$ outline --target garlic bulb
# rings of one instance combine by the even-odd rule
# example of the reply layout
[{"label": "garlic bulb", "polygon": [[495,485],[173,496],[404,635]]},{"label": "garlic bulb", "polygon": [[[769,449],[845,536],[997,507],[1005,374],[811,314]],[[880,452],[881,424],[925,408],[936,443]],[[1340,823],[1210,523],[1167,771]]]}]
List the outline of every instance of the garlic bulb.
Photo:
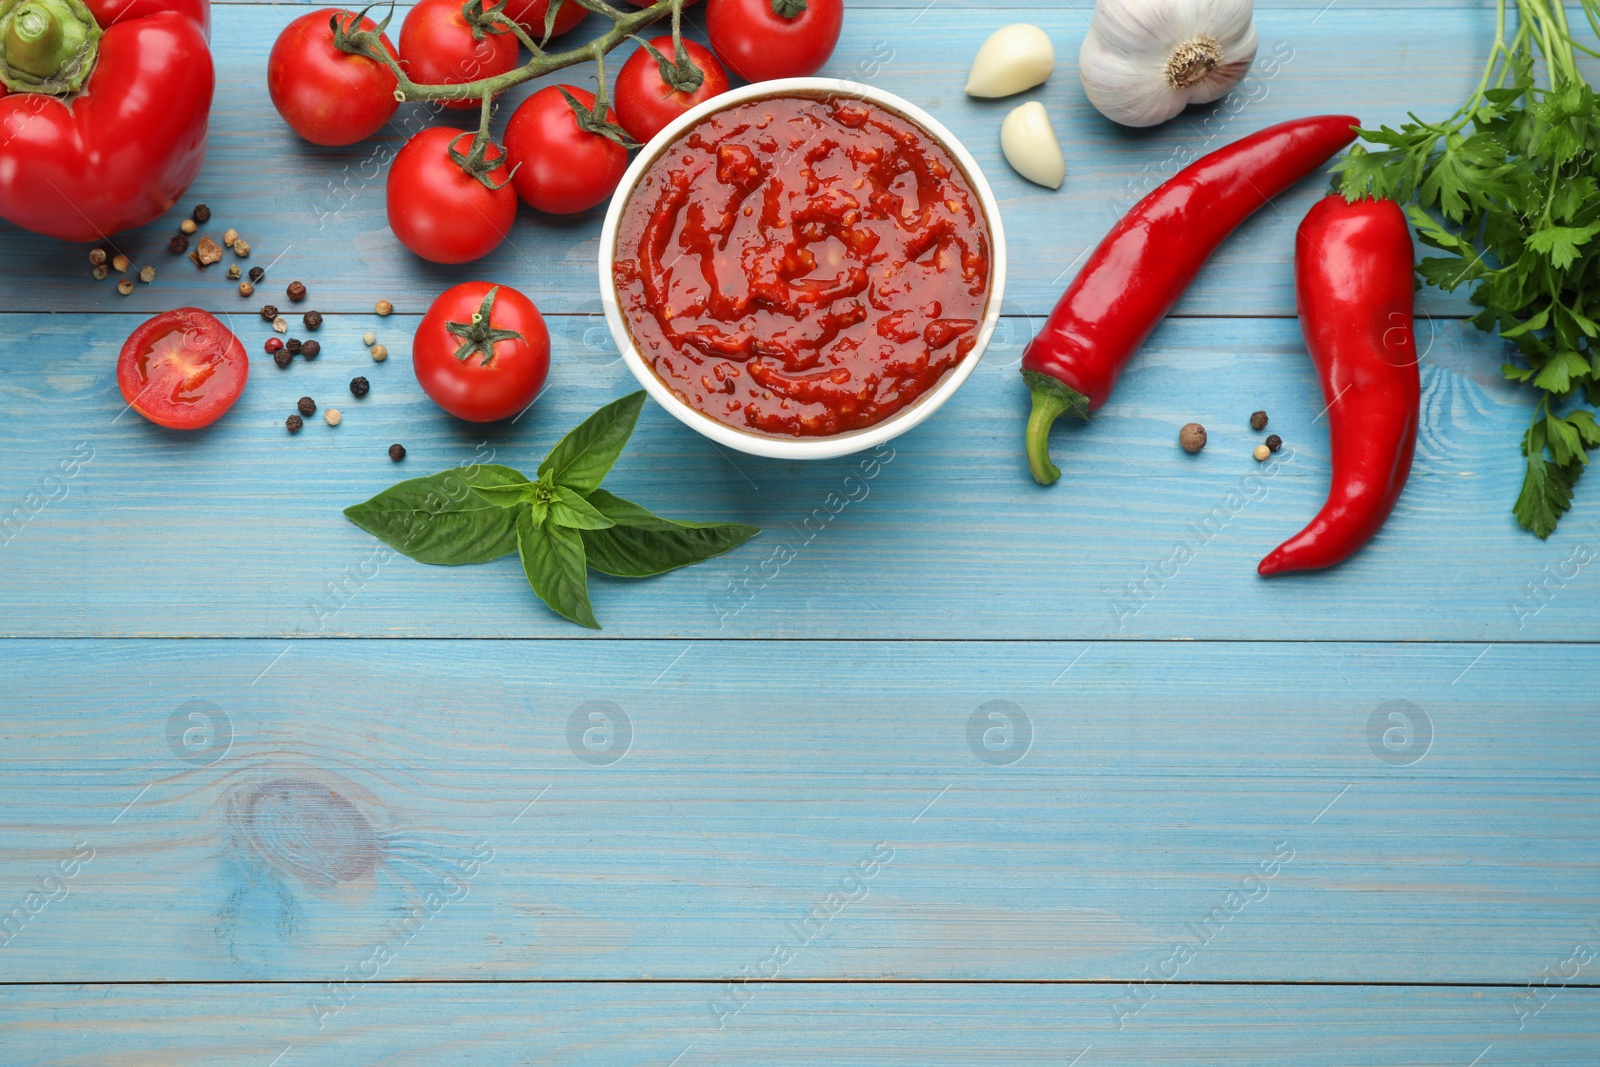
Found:
[{"label": "garlic bulb", "polygon": [[1153,126],[1173,118],[1188,104],[1214,102],[1240,81],[1253,63],[1257,49],[1252,0],[1096,0],[1091,27],[1079,51],[1080,74],[1087,97],[1103,115],[1121,124],[1137,127]]},{"label": "garlic bulb", "polygon": [[971,96],[989,98],[1009,96],[1046,82],[1053,70],[1055,60],[1054,49],[1049,37],[1043,30],[1030,24],[1019,23],[1003,27],[992,34],[980,48],[974,60],[965,91]]},{"label": "garlic bulb", "polygon": [[1021,176],[1037,184],[1054,189],[1059,188],[1064,179],[1065,168],[1063,155],[1046,110],[1039,101],[1031,101],[1012,110],[1003,122],[1001,134],[1002,150],[1008,162]]}]

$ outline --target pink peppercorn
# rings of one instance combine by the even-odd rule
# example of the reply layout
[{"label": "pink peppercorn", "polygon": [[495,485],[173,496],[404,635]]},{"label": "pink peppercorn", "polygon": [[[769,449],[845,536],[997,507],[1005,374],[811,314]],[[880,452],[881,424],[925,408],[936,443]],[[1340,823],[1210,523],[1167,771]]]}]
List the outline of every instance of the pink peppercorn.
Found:
[{"label": "pink peppercorn", "polygon": [[264,344],[265,350],[268,354],[274,354],[281,350],[284,346],[283,340],[278,337],[274,336],[267,339]]}]

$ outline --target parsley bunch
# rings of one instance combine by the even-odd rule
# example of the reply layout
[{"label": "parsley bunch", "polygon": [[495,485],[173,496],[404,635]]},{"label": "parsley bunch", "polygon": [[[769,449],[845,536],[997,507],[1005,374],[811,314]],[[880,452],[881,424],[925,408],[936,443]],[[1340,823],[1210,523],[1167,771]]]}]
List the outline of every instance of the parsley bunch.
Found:
[{"label": "parsley bunch", "polygon": [[[1471,322],[1514,343],[1521,358],[1503,365],[1505,377],[1536,389],[1538,397],[1522,445],[1527,469],[1513,512],[1522,526],[1545,539],[1571,505],[1573,488],[1600,436],[1593,409],[1600,401],[1600,240],[1600,117],[1594,93],[1577,68],[1576,52],[1600,56],[1572,38],[1561,0],[1516,0],[1516,31],[1507,41],[1507,0],[1497,0],[1496,37],[1477,89],[1462,108],[1444,122],[1428,123],[1414,116],[1398,129],[1361,130],[1363,140],[1336,166],[1338,187],[1351,201],[1371,194],[1402,202],[1423,243],[1445,254],[1422,259],[1416,270],[1424,282],[1450,292],[1465,283],[1480,310]],[[1600,36],[1600,0],[1581,0],[1589,24]],[[1549,87],[1536,85],[1535,60],[1542,60]]]}]

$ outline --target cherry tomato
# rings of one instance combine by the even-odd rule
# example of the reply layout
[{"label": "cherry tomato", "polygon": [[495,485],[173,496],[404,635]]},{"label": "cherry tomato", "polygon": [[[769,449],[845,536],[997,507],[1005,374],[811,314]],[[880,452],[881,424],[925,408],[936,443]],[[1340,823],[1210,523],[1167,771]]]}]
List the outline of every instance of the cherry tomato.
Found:
[{"label": "cherry tomato", "polygon": [[[647,48],[639,47],[619,71],[615,89],[616,109],[620,122],[634,140],[644,143],[681,114],[698,104],[728,90],[729,82],[726,72],[709,50],[698,43],[685,40],[683,44],[693,65],[699,68],[703,76],[700,84],[692,93],[680,91],[663,79],[660,64]],[[671,62],[676,58],[672,37],[666,34],[648,42]]]},{"label": "cherry tomato", "polygon": [[[546,16],[550,0],[507,0],[505,11],[506,16],[517,22],[536,43],[543,39]],[[570,31],[584,19],[586,12],[575,0],[565,0],[557,13],[551,33],[552,37],[560,36]]]},{"label": "cherry tomato", "polygon": [[215,317],[197,308],[183,307],[157,315],[136,328],[122,347],[117,366],[117,381],[123,397],[132,408],[154,423],[173,429],[190,430],[209,425],[225,414],[243,392],[248,376],[249,360],[241,341]]},{"label": "cherry tomato", "polygon": [[[437,297],[421,320],[413,341],[413,369],[424,392],[448,413],[472,422],[491,422],[514,416],[531,404],[546,381],[550,364],[550,338],[541,314],[531,300],[513,288],[480,281],[458,284]],[[469,328],[464,334],[450,331],[451,324]]]},{"label": "cherry tomato", "polygon": [[[582,88],[570,86],[546,86],[520,104],[505,127],[506,151],[518,165],[513,180],[519,197],[537,210],[552,214],[576,214],[606,200],[617,187],[628,165],[628,150],[615,140],[580,127],[578,118],[560,89],[564,89],[584,107],[592,110],[597,98]],[[616,112],[608,107],[604,120],[616,124]]]},{"label": "cherry tomato", "polygon": [[461,263],[478,259],[494,250],[512,230],[517,206],[516,195],[509,182],[502,151],[491,143],[484,159],[495,164],[486,177],[501,188],[491,189],[465,171],[449,154],[450,148],[469,156],[474,134],[453,128],[432,127],[415,134],[393,159],[387,179],[386,200],[389,227],[405,247],[426,260],[438,263]]},{"label": "cherry tomato", "polygon": [[[657,0],[628,0],[635,6],[641,8],[647,8],[652,6]],[[686,0],[685,7],[689,7],[699,2],[699,0]]]},{"label": "cherry tomato", "polygon": [[[296,18],[280,33],[269,55],[267,78],[269,93],[275,108],[296,133],[312,143],[329,146],[349,145],[369,137],[387,123],[399,106],[393,95],[397,79],[387,67],[367,57],[345,53],[334,47],[330,18],[339,17],[341,25],[350,25],[356,17],[351,12],[325,8]],[[376,24],[370,19],[361,19],[361,30],[376,30]],[[380,42],[392,56],[396,52],[385,34]]]},{"label": "cherry tomato", "polygon": [[[499,33],[486,28],[480,29],[481,39],[475,39],[473,28],[464,17],[461,0],[421,0],[406,16],[399,39],[400,54],[411,79],[420,84],[458,84],[504,73],[517,66],[519,43],[515,35],[502,25]],[[476,98],[444,102],[449,109],[477,109],[481,102]]]},{"label": "cherry tomato", "polygon": [[751,82],[813,75],[824,66],[839,40],[843,19],[843,0],[708,0],[706,16],[707,33],[713,49],[730,71]]}]

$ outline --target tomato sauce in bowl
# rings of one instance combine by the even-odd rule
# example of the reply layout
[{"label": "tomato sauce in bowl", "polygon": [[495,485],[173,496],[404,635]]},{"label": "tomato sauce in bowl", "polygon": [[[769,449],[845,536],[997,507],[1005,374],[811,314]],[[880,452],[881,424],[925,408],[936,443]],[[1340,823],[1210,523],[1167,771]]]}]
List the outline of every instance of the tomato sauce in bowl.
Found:
[{"label": "tomato sauce in bowl", "polygon": [[873,426],[916,402],[970,355],[979,340],[991,287],[991,241],[982,205],[962,169],[938,141],[912,121],[876,103],[846,95],[791,95],[759,98],[709,113],[683,133],[648,165],[620,214],[611,271],[622,316],[639,354],[677,398],[708,417],[746,432],[777,437],[825,437]]}]

